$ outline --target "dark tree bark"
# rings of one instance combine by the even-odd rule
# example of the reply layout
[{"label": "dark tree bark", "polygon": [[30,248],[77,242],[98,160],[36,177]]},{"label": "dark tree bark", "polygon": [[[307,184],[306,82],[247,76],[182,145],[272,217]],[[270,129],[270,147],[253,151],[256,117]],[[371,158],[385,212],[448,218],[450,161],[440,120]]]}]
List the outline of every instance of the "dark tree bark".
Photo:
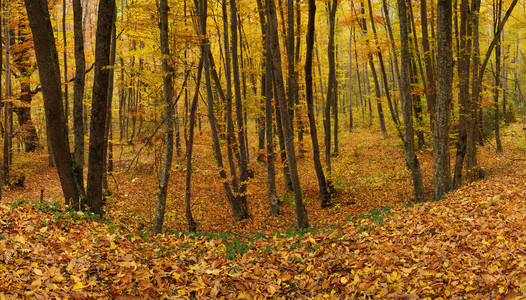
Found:
[{"label": "dark tree bark", "polygon": [[286,106],[287,108],[283,77],[281,67],[281,58],[277,28],[277,17],[275,4],[273,0],[266,0],[268,21],[268,35],[269,45],[272,55],[272,61],[274,82],[276,85],[276,91],[275,95],[280,107],[280,118],[281,118],[288,164],[291,177],[295,203],[295,209],[298,229],[308,228],[309,225],[307,213],[304,205],[300,182],[297,167],[296,156],[294,146],[294,135],[292,129],[292,121],[287,111]]},{"label": "dark tree bark", "polygon": [[469,4],[469,0],[462,0],[460,6],[460,12],[459,47],[458,71],[459,83],[459,134],[457,143],[457,147],[454,176],[453,181],[453,187],[458,188],[461,184],[462,180],[463,164],[466,153],[467,127],[467,119],[470,103],[469,86],[470,88],[470,71],[471,41],[472,30],[470,21],[471,15]]},{"label": "dark tree bark", "polygon": [[60,72],[58,57],[48,9],[47,1],[41,0],[25,0],[25,4],[30,25],[32,31],[35,50],[44,100],[44,106],[46,117],[47,133],[57,168],[58,173],[66,203],[71,205],[74,209],[80,209],[82,205],[80,200],[84,193],[82,185],[76,181],[74,175],[75,165],[74,161],[70,155],[63,109]]},{"label": "dark tree bark", "polygon": [[331,107],[336,104],[336,94],[337,90],[336,73],[335,50],[334,39],[337,4],[337,0],[327,2],[327,6],[329,18],[329,33],[327,51],[329,66],[328,83],[327,94],[325,104],[324,124],[325,138],[325,156],[327,171],[329,174],[332,170],[331,165]]},{"label": "dark tree bark", "polygon": [[310,130],[313,147],[313,155],[314,165],[318,181],[318,185],[320,190],[321,207],[325,207],[330,206],[331,202],[327,182],[323,170],[320,157],[320,151],[318,141],[316,124],[314,110],[314,97],[312,87],[313,83],[312,76],[312,66],[315,28],[315,17],[316,9],[315,0],[309,0],[308,25],[306,41],[307,44],[306,49],[305,72],[305,81],[306,97]]},{"label": "dark tree bark", "polygon": [[239,150],[234,132],[234,126],[232,114],[232,89],[231,62],[228,15],[227,10],[228,6],[226,0],[223,0],[222,5],[223,18],[224,40],[223,40],[225,52],[225,67],[226,89],[225,103],[226,105],[226,129],[227,133],[226,137],[227,141],[227,156],[230,169],[230,175],[232,178],[232,189],[237,198],[239,191],[238,179],[234,155],[236,154],[239,162]]},{"label": "dark tree bark", "polygon": [[[495,64],[494,83],[495,89],[494,94],[495,116],[495,127],[496,151],[501,152],[503,151],[500,133],[499,98],[499,93],[501,81],[500,82],[501,70],[501,41],[502,39],[500,35],[497,39],[497,42],[495,46]],[[494,35],[497,35],[497,30],[499,26],[501,21],[502,7],[502,0],[497,0],[496,3],[493,0],[493,12],[494,18],[493,27]]]},{"label": "dark tree bark", "polygon": [[67,5],[66,0],[63,0],[62,7],[62,21],[63,47],[63,57],[64,71],[63,69],[64,75],[64,83],[66,83],[64,86],[64,109],[66,124],[67,124],[69,116],[69,95],[68,78],[68,74],[67,51],[67,47],[66,24],[66,13]]},{"label": "dark tree bark", "polygon": [[407,10],[407,0],[398,0],[398,5],[400,25],[401,57],[400,91],[400,94],[402,102],[402,110],[404,122],[404,147],[406,162],[411,171],[413,183],[415,199],[416,202],[424,201],[424,197],[422,176],[419,162],[414,149],[414,136],[412,112],[411,93],[410,70],[410,65],[411,61],[409,49],[408,25]]},{"label": "dark tree bark", "polygon": [[[374,59],[372,53],[368,51],[367,56],[368,61],[373,77],[375,89],[375,93],[377,105],[378,115],[379,116],[380,128],[385,139],[387,136],[387,132],[386,128],[385,121],[381,99],[381,89],[376,70],[374,63]],[[367,25],[365,17],[362,17],[361,24],[360,22],[363,35],[367,35]],[[361,2],[361,11],[362,15],[365,15],[365,8],[363,2]],[[366,44],[369,45],[370,43],[369,39],[366,39]],[[366,81],[368,86],[369,84],[368,79]],[[368,74],[366,74],[366,78],[368,78]],[[370,101],[369,104],[370,107]]]},{"label": "dark tree bark", "polygon": [[265,116],[263,120],[265,121],[266,150],[267,172],[267,191],[271,216],[272,215],[279,215],[279,200],[276,189],[275,166],[274,140],[273,123],[273,107],[272,103],[273,95],[272,91],[273,87],[271,57],[270,48],[268,47],[267,30],[266,6],[264,7],[261,0],[257,0],[263,40],[263,50],[265,55],[262,61],[265,68],[262,78],[262,95],[264,96],[265,106]]},{"label": "dark tree bark", "polygon": [[378,40],[375,23],[372,8],[371,0],[368,0],[369,12],[370,19],[371,23],[371,28],[373,32],[375,46],[380,66],[380,70],[382,77],[385,94],[387,98],[388,106],[394,124],[397,129],[400,135],[401,133],[400,122],[395,112],[392,102],[389,89],[388,81],[384,62],[382,53],[378,46]]},{"label": "dark tree bark", "polygon": [[475,67],[479,65],[480,61],[478,27],[479,20],[478,13],[480,9],[480,0],[473,0],[472,4],[474,39],[473,37],[474,56],[473,63],[474,67],[473,74],[472,108],[471,115],[472,120],[476,120],[474,126],[468,129],[467,156],[466,161],[467,177],[468,181],[472,181],[478,178],[482,178],[484,174],[483,170],[477,165],[476,148],[476,142],[477,132],[481,133],[480,125],[481,127],[482,116],[480,112],[480,97],[482,82],[484,77],[484,73],[494,48],[500,39],[500,36],[507,21],[518,1],[519,0],[513,0],[498,27],[492,41],[489,46],[482,64],[478,70],[481,70],[475,75]]},{"label": "dark tree bark", "polygon": [[112,32],[115,9],[115,0],[101,0],[99,4],[96,38],[95,55],[95,71],[94,78],[92,107],[90,129],[89,154],[88,165],[87,188],[87,204],[91,212],[102,216],[103,193],[102,189],[103,173],[106,171],[104,167],[104,149],[107,145],[104,138],[107,118],[107,103],[110,69],[106,68],[110,63],[111,33]]},{"label": "dark tree bark", "polygon": [[450,191],[451,187],[450,159],[449,150],[450,107],[452,99],[453,61],[452,44],[452,0],[438,0],[437,5],[437,45],[438,49],[437,64],[437,76],[438,80],[437,89],[437,102],[433,135],[433,173],[434,195],[435,199],[440,199],[444,194]]},{"label": "dark tree bark", "polygon": [[436,103],[436,78],[433,58],[430,47],[429,38],[427,16],[427,7],[426,0],[421,0],[421,21],[422,41],[424,61],[426,72],[426,77],[427,83],[426,96],[428,113],[430,116],[430,121],[431,131],[433,131],[434,122],[434,118]]},{"label": "dark tree bark", "polygon": [[243,111],[242,98],[240,86],[240,78],[237,47],[238,49],[237,20],[237,9],[235,0],[230,0],[231,26],[232,72],[234,84],[235,107],[236,111],[238,135],[239,157],[239,169],[240,173],[239,180],[239,196],[240,203],[243,207],[245,213],[248,214],[248,206],[246,193],[247,189],[248,173],[248,151],[246,143],[245,128],[245,122],[243,116]]},{"label": "dark tree bark", "polygon": [[73,0],[74,28],[75,60],[75,68],[74,93],[73,107],[74,139],[74,159],[78,167],[77,171],[78,173],[77,177],[81,185],[83,185],[84,153],[85,141],[84,136],[83,104],[85,84],[85,70],[86,66],[84,50],[84,33],[82,21],[82,5],[80,0]]}]

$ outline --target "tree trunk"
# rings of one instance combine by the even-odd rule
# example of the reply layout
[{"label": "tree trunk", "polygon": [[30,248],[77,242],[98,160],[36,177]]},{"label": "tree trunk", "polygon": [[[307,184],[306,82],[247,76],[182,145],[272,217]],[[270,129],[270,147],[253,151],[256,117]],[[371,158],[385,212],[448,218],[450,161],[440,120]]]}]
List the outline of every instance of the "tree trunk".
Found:
[{"label": "tree trunk", "polygon": [[[499,152],[503,151],[500,133],[499,98],[500,83],[501,69],[501,39],[500,35],[497,39],[498,41],[495,46],[495,65],[494,82],[495,90],[494,94],[495,116],[495,127],[496,151]],[[494,11],[494,22],[493,26],[494,34],[495,36],[497,34],[497,30],[499,26],[501,21],[502,5],[502,0],[498,0],[495,6],[495,1],[493,9]]]},{"label": "tree trunk", "polygon": [[404,147],[406,162],[410,169],[412,174],[413,185],[414,189],[415,201],[418,202],[425,201],[424,197],[422,176],[419,162],[414,149],[414,136],[412,112],[411,93],[410,70],[410,65],[411,61],[409,49],[409,45],[407,11],[407,0],[398,0],[399,17],[400,21],[401,59],[400,90],[400,94],[402,102],[402,108],[404,123]]},{"label": "tree trunk", "polygon": [[331,4],[330,0],[327,4],[329,19],[329,33],[327,50],[329,66],[328,83],[327,94],[325,104],[324,124],[325,134],[325,155],[327,171],[329,174],[332,170],[331,165],[331,106],[336,105],[336,93],[337,89],[336,76],[335,49],[334,40],[337,4],[337,0],[333,0]]},{"label": "tree trunk", "polygon": [[470,103],[469,86],[470,88],[470,71],[471,39],[472,31],[470,19],[471,15],[469,8],[469,0],[461,0],[460,9],[460,15],[461,17],[459,35],[459,53],[458,66],[459,88],[459,134],[457,143],[457,147],[453,187],[457,188],[461,185],[462,181],[463,164],[466,153],[467,127],[467,119]]},{"label": "tree trunk", "polygon": [[75,72],[73,110],[74,134],[74,159],[77,165],[77,179],[83,186],[84,152],[85,143],[84,138],[83,102],[84,98],[85,80],[85,64],[86,66],[84,50],[84,32],[82,24],[82,5],[80,0],[73,0],[74,28],[75,60]]},{"label": "tree trunk", "polygon": [[245,123],[243,116],[243,111],[242,98],[240,86],[240,77],[238,59],[238,42],[237,27],[238,29],[237,20],[237,9],[235,0],[230,0],[231,27],[232,71],[234,86],[235,107],[236,111],[238,135],[239,157],[240,157],[239,166],[240,171],[239,182],[239,195],[238,195],[240,203],[243,207],[244,213],[248,215],[248,206],[246,193],[247,189],[248,173],[248,150],[246,146]]},{"label": "tree trunk", "polygon": [[433,57],[430,48],[428,29],[427,20],[427,9],[426,0],[421,0],[421,19],[422,43],[424,54],[424,62],[426,70],[426,79],[422,79],[427,81],[426,98],[428,114],[430,115],[430,121],[431,131],[433,131],[434,122],[434,118],[436,103],[436,77],[434,67]]},{"label": "tree trunk", "polygon": [[400,121],[399,121],[392,104],[389,89],[387,78],[383,56],[378,45],[378,39],[375,24],[372,8],[371,0],[368,0],[369,12],[370,20],[374,38],[374,42],[378,58],[380,66],[380,69],[382,77],[385,94],[387,98],[388,106],[394,124],[397,130],[401,135]]},{"label": "tree trunk", "polygon": [[438,80],[437,89],[437,102],[435,120],[435,124],[433,134],[433,173],[434,195],[435,199],[440,199],[446,193],[450,191],[451,187],[450,159],[449,148],[450,108],[452,98],[453,61],[452,44],[452,0],[438,0],[437,7],[437,44],[438,48],[437,67],[437,76]]},{"label": "tree trunk", "polygon": [[[168,19],[168,14],[169,8],[167,0],[160,0],[159,5],[159,9],[160,21],[159,25],[160,29],[160,39],[162,59],[163,84],[164,112],[165,134],[165,142],[164,161],[159,183],[157,194],[155,217],[153,223],[152,234],[156,235],[161,233],[164,219],[168,186],[173,156],[174,129],[173,124],[173,88],[172,77],[169,59],[170,55],[170,51],[168,37],[169,32]],[[187,165],[187,173],[191,172]],[[193,128],[191,125],[190,129],[193,134]],[[191,151],[189,156],[191,160]],[[187,177],[187,183],[189,181]]]},{"label": "tree trunk", "polygon": [[64,86],[64,109],[66,124],[67,125],[69,117],[69,99],[68,78],[68,74],[67,51],[67,46],[66,23],[66,11],[67,5],[66,0],[63,0],[62,7],[62,21],[63,47],[63,52],[64,80],[65,85]]},{"label": "tree trunk", "polygon": [[306,41],[307,45],[306,51],[305,70],[305,79],[306,97],[310,130],[313,148],[313,155],[314,165],[318,181],[318,185],[320,190],[321,207],[326,207],[331,205],[330,195],[320,159],[320,151],[318,143],[317,130],[314,111],[312,83],[313,83],[312,76],[312,66],[314,41],[315,25],[315,15],[316,9],[315,0],[309,0],[308,25]]},{"label": "tree trunk", "polygon": [[269,45],[272,55],[273,74],[277,92],[275,95],[280,106],[280,114],[285,142],[287,158],[292,184],[294,195],[297,224],[297,229],[303,229],[309,227],[307,212],[303,203],[302,194],[297,165],[293,139],[294,137],[292,129],[291,119],[287,111],[283,76],[281,72],[281,56],[279,46],[277,27],[277,20],[275,4],[273,0],[266,0],[268,21],[268,35]]},{"label": "tree trunk", "polygon": [[115,9],[115,0],[100,0],[99,7],[97,25],[95,53],[95,69],[92,102],[92,106],[90,130],[87,188],[87,204],[91,212],[102,216],[103,195],[102,190],[103,171],[105,173],[104,162],[104,149],[107,145],[104,141],[105,130],[107,121],[107,107],[108,88],[110,73],[110,69],[106,68],[110,63],[111,33],[112,32]]},{"label": "tree trunk", "polygon": [[48,9],[47,1],[41,0],[25,0],[25,5],[30,25],[33,35],[33,39],[44,100],[44,106],[46,117],[46,125],[47,133],[55,161],[64,196],[66,200],[66,204],[70,204],[75,209],[80,209],[82,205],[80,200],[84,193],[82,185],[75,180],[74,173],[75,164],[70,155],[63,110],[60,71],[58,57]]}]

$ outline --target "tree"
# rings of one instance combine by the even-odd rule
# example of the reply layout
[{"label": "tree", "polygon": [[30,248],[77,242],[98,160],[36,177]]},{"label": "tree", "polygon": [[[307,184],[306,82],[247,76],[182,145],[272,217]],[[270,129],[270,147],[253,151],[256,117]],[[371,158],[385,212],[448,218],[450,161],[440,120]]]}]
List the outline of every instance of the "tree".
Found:
[{"label": "tree", "polygon": [[[73,110],[74,144],[74,158],[78,168],[78,173],[81,174],[80,178],[83,178],[84,160],[84,149],[85,145],[84,134],[84,127],[83,114],[84,104],[83,104],[85,85],[85,72],[86,64],[84,50],[84,33],[82,21],[82,4],[80,0],[73,0],[74,35],[75,53],[75,77],[73,90],[74,90]],[[83,179],[81,183],[83,186]]]},{"label": "tree", "polygon": [[[169,31],[168,26],[168,14],[169,8],[167,0],[160,0],[159,5],[159,9],[160,21],[159,25],[160,29],[160,39],[162,59],[163,83],[164,112],[165,134],[165,142],[164,161],[162,171],[159,180],[159,186],[157,194],[156,208],[152,231],[153,235],[161,233],[163,224],[165,211],[168,186],[172,162],[174,138],[173,115],[173,90],[172,75],[169,63],[170,51],[168,36]],[[193,124],[191,124],[192,136],[193,138]]]},{"label": "tree", "polygon": [[273,0],[266,0],[267,11],[268,33],[269,46],[271,51],[272,59],[272,73],[274,78],[275,90],[275,96],[279,105],[281,124],[283,130],[284,140],[286,151],[288,166],[290,174],[294,196],[297,225],[297,229],[309,228],[309,223],[307,213],[303,203],[303,199],[297,166],[294,144],[294,135],[292,129],[292,121],[287,111],[287,105],[285,97],[285,93],[284,84],[281,66],[281,58],[278,35],[277,28],[277,17],[275,4]]},{"label": "tree", "polygon": [[453,64],[452,41],[452,0],[439,0],[437,4],[437,101],[435,117],[435,123],[433,131],[433,173],[434,195],[436,199],[440,198],[451,189],[450,157],[449,152],[450,105],[452,97]]},{"label": "tree", "polygon": [[103,194],[102,187],[103,173],[106,171],[104,167],[104,149],[107,145],[104,138],[107,118],[107,102],[110,71],[107,67],[110,63],[111,34],[113,25],[115,10],[115,0],[101,0],[99,4],[96,38],[95,55],[95,69],[92,99],[89,148],[87,188],[87,204],[90,211],[98,215],[102,215]]},{"label": "tree", "polygon": [[402,102],[402,110],[404,122],[404,149],[406,162],[411,171],[414,189],[415,201],[419,202],[424,201],[424,197],[422,176],[419,162],[414,149],[414,134],[412,113],[411,92],[410,71],[410,62],[411,60],[409,50],[408,24],[407,11],[406,7],[408,6],[407,0],[398,0],[398,11],[400,23],[401,58],[401,71],[399,85],[400,94]]},{"label": "tree", "polygon": [[313,155],[314,165],[317,177],[321,200],[321,207],[326,207],[331,205],[330,195],[320,159],[320,151],[318,142],[317,131],[314,109],[314,97],[312,87],[313,83],[312,74],[312,66],[314,42],[315,24],[315,17],[316,9],[315,0],[309,0],[308,25],[306,41],[307,45],[306,49],[305,70],[305,81],[306,97],[310,130],[313,147]]},{"label": "tree", "polygon": [[83,206],[80,200],[84,197],[84,191],[83,187],[75,177],[74,172],[76,165],[70,154],[66,128],[63,110],[60,73],[58,57],[47,2],[43,0],[25,0],[25,5],[33,37],[35,51],[44,100],[44,106],[46,118],[46,126],[48,138],[50,143],[66,203],[71,205],[74,209],[79,209]]}]

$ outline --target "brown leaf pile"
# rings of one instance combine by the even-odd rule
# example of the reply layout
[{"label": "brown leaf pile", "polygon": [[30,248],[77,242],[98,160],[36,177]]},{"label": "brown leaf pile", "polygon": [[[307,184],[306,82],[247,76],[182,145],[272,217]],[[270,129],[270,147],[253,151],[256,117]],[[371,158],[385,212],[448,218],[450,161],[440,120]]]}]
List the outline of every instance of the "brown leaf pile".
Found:
[{"label": "brown leaf pile", "polygon": [[[488,299],[526,297],[526,219],[526,171],[505,176],[477,182],[448,195],[445,199],[392,210],[393,216],[383,215],[384,227],[366,218],[355,218],[334,229],[319,230],[301,234],[288,233],[269,235],[245,236],[240,234],[195,236],[179,234],[154,237],[145,236],[116,219],[114,224],[96,221],[79,214],[75,216],[61,208],[49,204],[29,203],[16,205],[0,204],[0,292],[3,296],[37,298],[73,297],[78,299],[121,296],[193,298],[259,298],[284,296],[290,298],[342,298],[449,299],[453,298]],[[375,229],[365,231],[366,225]]]}]

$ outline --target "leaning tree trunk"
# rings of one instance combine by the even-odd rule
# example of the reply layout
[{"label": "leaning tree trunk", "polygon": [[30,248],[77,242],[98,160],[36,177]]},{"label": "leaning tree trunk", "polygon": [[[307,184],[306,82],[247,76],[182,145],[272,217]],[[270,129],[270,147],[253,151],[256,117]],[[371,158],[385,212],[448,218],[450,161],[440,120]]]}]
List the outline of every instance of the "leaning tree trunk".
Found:
[{"label": "leaning tree trunk", "polygon": [[320,158],[320,151],[318,141],[316,124],[314,110],[314,100],[312,87],[313,83],[312,76],[312,66],[315,28],[315,15],[316,9],[315,0],[309,0],[308,27],[306,42],[307,44],[305,66],[305,78],[306,98],[308,111],[308,115],[310,127],[310,131],[313,147],[313,155],[314,165],[319,185],[321,200],[321,205],[323,208],[331,205],[330,194],[323,170]]},{"label": "leaning tree trunk", "polygon": [[83,186],[76,180],[73,172],[75,165],[70,155],[63,109],[60,72],[58,57],[48,8],[47,1],[43,0],[25,0],[25,5],[32,33],[33,33],[33,39],[44,101],[44,108],[46,117],[47,133],[57,168],[58,173],[66,203],[77,209],[81,208],[81,198],[84,194]]},{"label": "leaning tree trunk", "polygon": [[89,151],[87,185],[87,204],[91,212],[102,216],[103,195],[102,186],[104,167],[104,149],[107,145],[104,138],[107,118],[107,103],[110,69],[105,67],[110,64],[111,35],[115,11],[115,0],[100,0],[99,7],[97,25],[95,53],[95,69],[92,102],[92,107],[90,129]]}]

